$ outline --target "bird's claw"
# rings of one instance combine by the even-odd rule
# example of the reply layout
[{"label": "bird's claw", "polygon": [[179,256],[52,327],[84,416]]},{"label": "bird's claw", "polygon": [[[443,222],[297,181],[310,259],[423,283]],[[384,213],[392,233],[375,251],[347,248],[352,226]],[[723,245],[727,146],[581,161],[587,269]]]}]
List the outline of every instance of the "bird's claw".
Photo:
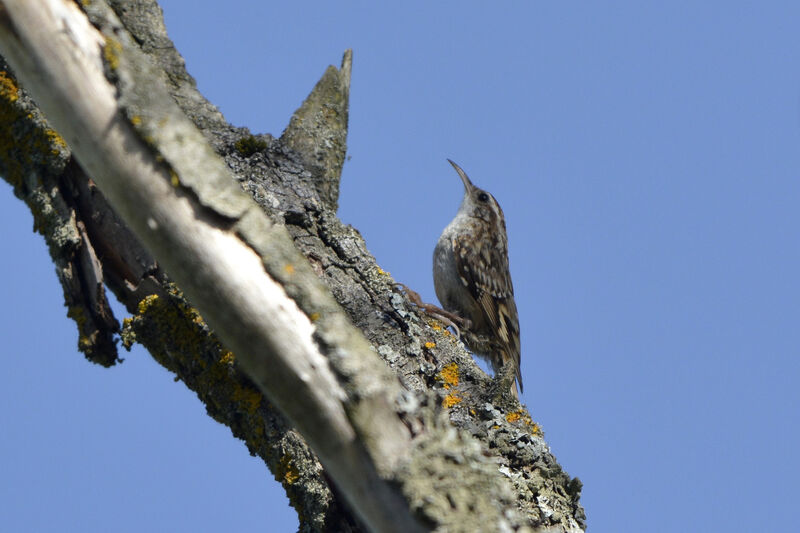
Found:
[{"label": "bird's claw", "polygon": [[471,321],[460,317],[436,306],[435,305],[423,302],[419,294],[401,282],[395,284],[414,306],[423,311],[424,313],[441,322],[447,327],[451,327],[454,331],[457,339],[461,340],[461,332],[459,326],[465,330],[469,330],[471,326]]}]

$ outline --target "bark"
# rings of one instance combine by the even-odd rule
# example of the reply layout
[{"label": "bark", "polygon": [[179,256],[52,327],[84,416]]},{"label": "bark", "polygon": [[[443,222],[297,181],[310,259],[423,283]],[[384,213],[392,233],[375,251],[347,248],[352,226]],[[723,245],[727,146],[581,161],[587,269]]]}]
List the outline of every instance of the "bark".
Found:
[{"label": "bark", "polygon": [[[351,53],[346,51],[341,68],[329,67],[279,139],[232,126],[198,91],[166,33],[160,9],[154,1],[48,1],[0,0],[0,52],[7,63],[0,66],[0,172],[31,209],[59,273],[69,311],[79,330],[79,348],[91,361],[108,366],[119,361],[114,340],[143,344],[155,358],[198,394],[212,417],[230,427],[267,465],[284,487],[305,531],[353,531],[474,530],[477,523],[489,530],[583,531],[586,522],[579,501],[581,484],[561,469],[525,408],[475,366],[469,354],[441,325],[418,314],[374,260],[357,230],[341,223],[335,214],[346,143]],[[121,328],[106,302],[105,287],[109,287],[132,315]]]}]

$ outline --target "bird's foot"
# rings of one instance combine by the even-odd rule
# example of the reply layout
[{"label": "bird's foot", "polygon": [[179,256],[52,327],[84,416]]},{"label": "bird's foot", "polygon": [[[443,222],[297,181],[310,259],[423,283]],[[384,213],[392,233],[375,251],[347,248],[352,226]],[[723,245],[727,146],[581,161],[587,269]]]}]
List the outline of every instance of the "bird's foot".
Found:
[{"label": "bird's foot", "polygon": [[462,318],[455,314],[442,309],[435,305],[423,302],[419,294],[404,284],[400,283],[395,284],[414,306],[423,311],[424,313],[441,322],[447,327],[451,327],[454,331],[457,338],[461,340],[461,328],[468,330],[471,326],[471,321],[467,319]]}]

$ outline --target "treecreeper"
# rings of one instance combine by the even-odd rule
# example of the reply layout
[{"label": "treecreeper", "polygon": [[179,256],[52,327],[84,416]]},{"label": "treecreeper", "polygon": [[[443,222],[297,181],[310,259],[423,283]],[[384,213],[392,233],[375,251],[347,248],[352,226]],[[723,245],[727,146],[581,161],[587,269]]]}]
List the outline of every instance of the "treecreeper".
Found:
[{"label": "treecreeper", "polygon": [[467,348],[490,364],[497,377],[509,381],[513,395],[518,398],[516,383],[522,393],[520,361],[520,336],[518,315],[509,268],[507,231],[503,212],[497,201],[490,193],[475,186],[464,171],[455,162],[448,160],[457,172],[464,185],[464,196],[458,211],[453,219],[442,232],[433,254],[433,272],[435,292],[444,310],[458,318],[461,327],[459,333]]}]

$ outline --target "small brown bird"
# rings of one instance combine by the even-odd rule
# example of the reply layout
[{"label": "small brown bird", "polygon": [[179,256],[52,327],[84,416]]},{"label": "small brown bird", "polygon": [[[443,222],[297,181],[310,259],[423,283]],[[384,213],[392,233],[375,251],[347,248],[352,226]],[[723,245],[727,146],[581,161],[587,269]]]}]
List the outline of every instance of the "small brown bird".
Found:
[{"label": "small brown bird", "polygon": [[[442,232],[433,254],[433,271],[435,292],[445,310],[463,319],[461,335],[468,349],[489,362],[496,375],[512,373],[522,393],[522,382],[520,364],[520,337],[518,317],[509,268],[507,235],[503,211],[491,194],[474,186],[464,171],[455,163],[448,159],[459,175],[464,185],[465,194],[456,216]],[[518,397],[513,380],[511,386],[513,396]]]}]

